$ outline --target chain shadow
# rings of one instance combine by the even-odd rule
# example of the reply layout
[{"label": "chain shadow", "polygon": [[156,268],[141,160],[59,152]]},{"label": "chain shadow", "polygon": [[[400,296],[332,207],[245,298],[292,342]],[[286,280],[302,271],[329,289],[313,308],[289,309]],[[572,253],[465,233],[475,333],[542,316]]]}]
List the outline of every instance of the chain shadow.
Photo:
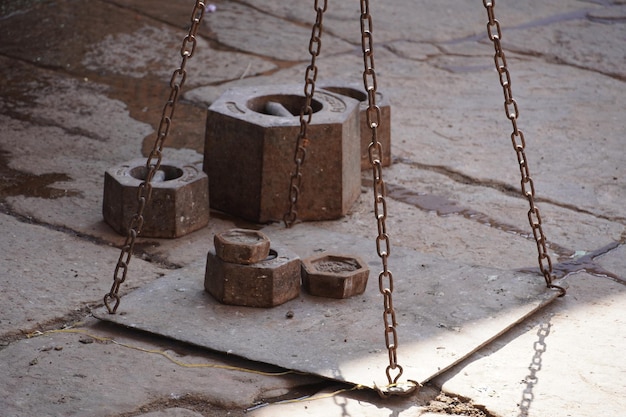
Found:
[{"label": "chain shadow", "polygon": [[539,379],[537,374],[541,371],[542,365],[542,355],[547,351],[546,339],[550,332],[551,327],[550,318],[545,322],[540,323],[537,333],[538,339],[533,343],[534,354],[528,367],[529,372],[524,379],[526,385],[522,393],[522,399],[519,405],[519,412],[518,417],[529,417],[530,410],[535,397],[534,390]]}]

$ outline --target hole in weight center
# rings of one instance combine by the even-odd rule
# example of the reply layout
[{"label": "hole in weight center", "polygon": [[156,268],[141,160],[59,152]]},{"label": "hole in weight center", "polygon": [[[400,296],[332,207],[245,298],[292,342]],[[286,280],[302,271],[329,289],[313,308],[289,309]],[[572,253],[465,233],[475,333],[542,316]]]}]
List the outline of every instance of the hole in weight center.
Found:
[{"label": "hole in weight center", "polygon": [[[302,108],[306,102],[306,98],[303,96],[283,94],[277,94],[275,95],[269,95],[252,98],[247,103],[248,108],[256,112],[268,115],[279,116],[279,114],[277,114],[268,109],[268,102],[270,105],[270,109],[272,104],[277,104],[293,116],[299,116]],[[322,103],[313,98],[311,102],[311,107],[314,113],[320,111],[323,107]]]},{"label": "hole in weight center", "polygon": [[[161,165],[159,170],[155,173],[153,178],[153,182],[161,182],[174,180],[183,176],[183,170],[177,167],[168,165]],[[146,166],[139,166],[131,169],[130,174],[133,178],[143,181],[146,179],[147,173],[148,171]]]}]

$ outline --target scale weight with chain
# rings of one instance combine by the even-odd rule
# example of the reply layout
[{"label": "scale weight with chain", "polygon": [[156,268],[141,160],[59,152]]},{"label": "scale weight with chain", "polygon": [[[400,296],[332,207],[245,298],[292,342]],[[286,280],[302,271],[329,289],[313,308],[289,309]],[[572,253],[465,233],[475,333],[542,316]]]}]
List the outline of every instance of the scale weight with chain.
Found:
[{"label": "scale weight with chain", "polygon": [[[115,314],[120,304],[119,286],[126,280],[135,242],[143,225],[143,211],[151,198],[151,182],[161,165],[163,147],[171,125],[175,107],[186,76],[185,66],[195,49],[197,32],[205,10],[205,3],[197,0],[192,13],[190,29],[181,49],[182,62],[170,81],[171,93],[164,107],[155,143],[146,163],[147,174],[138,191],[138,210],[131,223],[115,269],[113,286],[104,298],[105,309],[94,313],[98,318],[194,344],[295,370],[319,375],[376,389],[381,396],[406,395],[505,332],[515,324],[565,293],[564,288],[556,284],[539,211],[535,204],[535,192],[526,157],[524,135],[517,125],[519,110],[512,94],[510,74],[501,44],[502,32],[494,13],[495,1],[482,1],[488,15],[487,31],[495,50],[494,61],[503,90],[505,112],[513,127],[511,138],[519,163],[522,192],[530,206],[528,217],[538,249],[539,268],[550,291],[537,287],[535,275],[509,271],[482,269],[440,260],[402,248],[394,248],[394,274],[390,269],[391,244],[386,224],[388,214],[382,166],[383,149],[378,137],[380,110],[377,104],[377,82],[374,61],[372,19],[368,0],[361,0],[360,26],[364,67],[363,82],[368,99],[367,120],[372,139],[368,151],[373,177],[374,212],[377,230],[375,255],[383,265],[378,277],[378,295],[367,291],[362,298],[322,303],[306,295],[285,305],[262,311],[221,305],[204,292],[201,281],[203,264],[199,261],[126,296],[125,314]],[[295,168],[289,182],[289,210],[283,218],[286,229],[271,225],[267,230],[303,257],[317,250],[310,242],[332,240],[329,246],[348,247],[363,253],[371,246],[354,237],[320,231],[302,222],[296,228],[298,199],[303,182],[302,169],[307,153],[309,123],[313,117],[312,104],[318,74],[316,60],[320,53],[324,14],[327,10],[328,2],[315,0],[316,17],[309,46],[311,61],[305,73],[305,102],[300,114],[300,132],[297,136],[293,161]],[[383,333],[387,356],[378,347],[380,316],[370,305],[383,295]],[[499,277],[498,289],[505,297],[485,297],[493,292],[491,279],[475,280],[472,276]],[[469,292],[463,285],[474,287]]]}]

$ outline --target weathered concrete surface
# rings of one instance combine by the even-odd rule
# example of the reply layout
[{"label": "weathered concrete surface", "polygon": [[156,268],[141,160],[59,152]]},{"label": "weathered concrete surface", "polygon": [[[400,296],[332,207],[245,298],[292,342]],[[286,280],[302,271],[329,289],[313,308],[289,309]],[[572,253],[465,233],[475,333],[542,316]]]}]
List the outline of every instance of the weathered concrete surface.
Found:
[{"label": "weathered concrete surface", "polygon": [[[218,367],[227,366],[277,373],[281,370],[256,365],[164,340],[151,338],[88,322],[83,333],[57,332],[23,340],[3,349],[0,368],[4,377],[0,389],[3,400],[3,416],[51,415],[76,415],[105,416],[116,415],[144,407],[151,409],[150,404],[168,398],[170,406],[183,405],[195,399],[222,411],[211,415],[224,415],[224,409],[242,410],[264,396],[264,391],[289,390],[298,385],[304,385],[317,380],[307,377],[294,375],[268,376]],[[163,355],[145,350],[162,352],[180,363],[192,365],[187,367],[176,364]],[[114,343],[107,338],[115,338]]]},{"label": "weathered concrete surface", "polygon": [[[3,374],[0,405],[12,415],[135,415],[152,412],[221,415],[225,412],[207,404],[240,393],[241,402],[228,411],[233,415],[269,386],[279,390],[290,383],[255,380],[250,388],[226,373],[204,396],[173,398],[167,384],[157,385],[152,356],[139,353],[123,389],[116,385],[116,366],[96,365],[104,357],[124,364],[125,352],[90,358],[86,350],[32,350],[33,343],[44,343],[47,338],[67,337],[75,345],[78,335],[55,334],[29,340],[18,336],[37,328],[50,329],[85,315],[109,291],[117,249],[123,240],[101,221],[103,170],[123,161],[146,155],[152,145],[173,69],[179,64],[180,43],[188,26],[191,6],[188,2],[109,0],[82,2],[71,0],[11,0],[0,3],[0,253],[1,289],[10,296],[1,300],[0,333]],[[623,137],[625,30],[624,1],[500,1],[496,8],[520,114],[519,124],[526,134],[529,164],[556,273],[571,273],[569,296],[501,342],[501,350],[466,365],[439,382],[452,394],[466,395],[497,416],[537,415],[566,416],[618,415],[624,409],[618,394],[624,388],[624,362],[619,359],[624,324],[616,315],[625,278],[626,175]],[[463,4],[453,0],[436,2],[400,0],[387,4],[372,1],[378,86],[391,98],[393,165],[386,172],[391,243],[465,264],[525,270],[536,266],[535,244],[528,237],[527,202],[518,196],[519,172],[509,137],[511,127],[504,115],[502,94],[493,65],[493,48],[485,36],[486,13],[480,2]],[[190,164],[202,161],[206,106],[229,86],[301,83],[309,57],[307,46],[314,12],[310,4],[286,7],[282,1],[219,1],[216,12],[206,15],[165,154]],[[234,227],[259,227],[213,212],[209,227],[177,240],[140,239],[124,293],[157,277],[171,267],[183,266],[205,257],[215,232]],[[357,3],[331,1],[326,15],[318,79],[361,80],[362,64]],[[260,408],[255,413],[328,415],[361,414],[366,403],[372,415],[416,415],[426,410],[427,397],[392,407],[373,397],[355,400],[345,393],[330,399]],[[349,215],[340,221],[316,223],[314,227],[371,238],[376,232],[369,172],[363,174],[364,191]],[[518,408],[538,331],[535,326],[554,315],[544,363],[529,410]],[[81,400],[90,407],[81,411],[61,387],[76,378]],[[27,365],[38,355],[55,355],[55,368],[32,374],[42,363]],[[570,369],[555,366],[555,352],[577,364]],[[38,399],[17,404],[19,393],[37,393]],[[98,373],[98,382],[87,386],[81,376]],[[578,349],[581,338],[594,341],[594,348]],[[180,382],[192,392],[201,384]],[[145,346],[160,346],[158,341],[145,339]],[[481,391],[486,377],[495,385]],[[233,385],[232,395],[219,389]]]},{"label": "weathered concrete surface", "polygon": [[[549,307],[531,320],[519,325],[515,330],[437,380],[444,390],[472,399],[478,404],[488,405],[488,409],[496,415],[509,416],[518,414],[531,416],[554,415],[588,415],[590,409],[599,415],[613,415],[626,407],[626,400],[622,394],[626,389],[626,381],[623,376],[624,361],[620,357],[620,347],[626,343],[626,321],[623,314],[623,306],[626,301],[624,285],[587,274],[581,274],[570,281],[570,293],[562,302]],[[622,376],[615,373],[615,369],[621,369]],[[501,372],[503,364],[507,364],[505,372]]]},{"label": "weathered concrete surface", "polygon": [[[0,255],[0,285],[3,293],[0,332],[5,337],[25,334],[47,326],[65,325],[87,313],[89,308],[102,303],[104,285],[103,272],[116,262],[120,252],[116,248],[76,236],[63,230],[54,230],[42,225],[31,224],[0,213],[0,229],[3,235],[3,243]],[[133,278],[123,290],[126,293],[157,277],[166,274],[168,270],[136,258],[133,264]],[[112,280],[114,270],[110,270],[110,276]]]}]

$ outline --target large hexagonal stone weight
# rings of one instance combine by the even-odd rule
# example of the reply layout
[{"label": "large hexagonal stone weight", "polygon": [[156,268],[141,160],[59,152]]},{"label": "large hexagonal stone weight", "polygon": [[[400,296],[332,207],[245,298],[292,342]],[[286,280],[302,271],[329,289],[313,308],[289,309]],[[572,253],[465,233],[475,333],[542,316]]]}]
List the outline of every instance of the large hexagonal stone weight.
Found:
[{"label": "large hexagonal stone weight", "polygon": [[[144,210],[144,222],[140,236],[159,238],[176,238],[197,230],[207,225],[209,221],[209,211],[208,177],[204,172],[194,165],[182,164],[172,161],[163,160],[160,172],[156,173],[155,178],[152,182],[152,196]],[[103,212],[104,220],[119,234],[125,235],[138,207],[138,188],[145,178],[147,172],[145,159],[135,159],[105,170]]]},{"label": "large hexagonal stone weight", "polygon": [[[204,170],[210,178],[211,207],[254,222],[263,223],[282,219],[289,208],[290,177],[295,170],[294,155],[296,142],[300,129],[300,110],[305,101],[302,85],[287,86],[243,87],[229,90],[210,106],[207,117],[205,141]],[[297,205],[298,218],[302,220],[322,220],[339,218],[347,212],[360,194],[360,155],[359,102],[351,98],[319,90],[315,92],[312,107],[314,112],[308,130],[307,154],[302,169],[302,182]]]}]

